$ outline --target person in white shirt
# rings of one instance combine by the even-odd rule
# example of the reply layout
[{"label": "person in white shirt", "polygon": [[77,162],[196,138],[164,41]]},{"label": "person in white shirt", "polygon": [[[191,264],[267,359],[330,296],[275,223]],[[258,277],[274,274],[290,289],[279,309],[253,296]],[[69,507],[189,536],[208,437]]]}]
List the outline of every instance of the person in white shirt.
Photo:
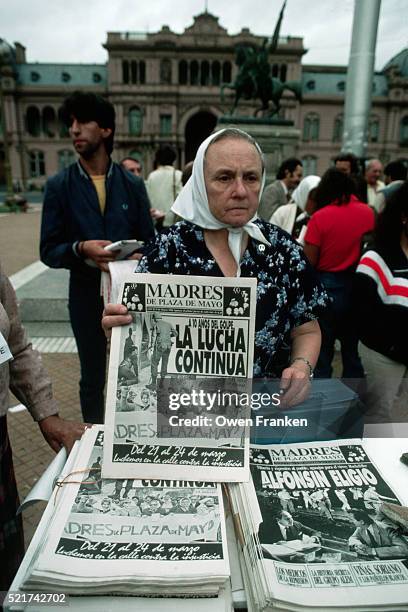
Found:
[{"label": "person in white shirt", "polygon": [[182,188],[182,174],[180,170],[176,170],[173,165],[176,158],[176,153],[172,147],[168,145],[163,145],[157,152],[155,158],[156,169],[149,174],[146,183],[147,192],[152,206],[151,211],[152,216],[156,221],[156,228],[159,229],[171,226],[175,221],[175,214],[170,210],[175,200]]},{"label": "person in white shirt", "polygon": [[365,179],[367,183],[367,201],[370,206],[373,207],[375,206],[375,202],[378,191],[385,187],[384,181],[379,180],[383,173],[383,166],[380,160],[376,159],[371,159],[365,162]]},{"label": "person in white shirt", "polygon": [[402,160],[396,160],[389,163],[384,169],[385,182],[386,186],[377,193],[374,203],[374,207],[377,213],[381,213],[384,209],[388,201],[395,192],[407,179],[407,164]]},{"label": "person in white shirt", "polygon": [[278,207],[272,216],[270,222],[286,231],[302,245],[306,229],[307,223],[315,207],[313,196],[316,189],[321,180],[319,176],[310,175],[302,180],[297,188],[293,192],[291,202]]}]

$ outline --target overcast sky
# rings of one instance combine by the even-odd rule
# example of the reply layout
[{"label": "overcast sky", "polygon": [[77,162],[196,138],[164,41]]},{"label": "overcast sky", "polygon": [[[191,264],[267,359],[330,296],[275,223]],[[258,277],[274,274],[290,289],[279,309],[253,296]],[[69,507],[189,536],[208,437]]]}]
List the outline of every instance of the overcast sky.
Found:
[{"label": "overcast sky", "polygon": [[[104,63],[107,59],[107,52],[102,47],[107,31],[158,31],[164,23],[179,34],[192,23],[193,17],[205,9],[205,0],[73,0],[15,0],[8,2],[1,0],[0,17],[0,36],[9,42],[20,41],[27,49],[27,60],[31,62],[59,62]],[[344,65],[348,62],[354,4],[354,0],[288,0],[280,35],[301,36],[308,51],[302,62]],[[219,22],[231,34],[239,32],[242,27],[249,27],[254,34],[271,35],[273,31],[283,0],[208,0],[208,10],[219,18]],[[390,58],[408,45],[408,0],[382,0],[377,40],[376,59],[376,69],[380,70]],[[358,0],[368,2],[372,0]]]}]

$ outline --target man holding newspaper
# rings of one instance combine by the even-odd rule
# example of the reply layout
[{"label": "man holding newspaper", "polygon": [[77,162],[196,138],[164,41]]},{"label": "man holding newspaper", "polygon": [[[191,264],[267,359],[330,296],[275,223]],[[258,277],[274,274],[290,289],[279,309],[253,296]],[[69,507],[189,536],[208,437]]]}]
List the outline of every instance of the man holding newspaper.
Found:
[{"label": "man holding newspaper", "polygon": [[51,267],[70,269],[69,302],[70,319],[77,345],[81,368],[80,393],[82,413],[85,421],[92,423],[104,423],[104,394],[106,363],[106,339],[99,325],[103,304],[100,292],[101,270],[107,270],[108,263],[118,258],[119,252],[112,243],[132,238],[147,241],[154,233],[149,211],[149,202],[142,179],[131,174],[111,160],[115,127],[115,112],[111,103],[93,93],[76,92],[65,100],[62,110],[62,117],[70,133],[79,160],[47,181],[43,208],[40,251],[42,261]]}]

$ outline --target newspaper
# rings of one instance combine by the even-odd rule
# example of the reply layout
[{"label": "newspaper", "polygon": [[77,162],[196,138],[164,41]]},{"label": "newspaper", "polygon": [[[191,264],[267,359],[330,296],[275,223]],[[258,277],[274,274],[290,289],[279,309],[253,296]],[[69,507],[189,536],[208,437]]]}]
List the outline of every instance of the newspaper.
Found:
[{"label": "newspaper", "polygon": [[256,280],[166,275],[133,274],[124,284],[120,293],[120,301],[128,307],[133,319],[129,325],[114,328],[112,334],[105,419],[106,429],[103,463],[103,476],[109,478],[172,478],[177,465],[177,477],[184,480],[200,479],[220,482],[249,480],[248,420],[243,417],[249,413],[249,404],[238,406],[223,399],[242,397],[252,376],[256,294]]},{"label": "newspaper", "polygon": [[137,268],[139,262],[135,260],[121,260],[108,263],[109,272],[102,271],[101,276],[101,294],[105,306],[109,303],[117,303],[120,288],[124,279],[134,272]]},{"label": "newspaper", "polygon": [[31,505],[40,501],[48,502],[51,496],[56,482],[62,471],[67,460],[67,453],[65,448],[63,447],[56,455],[20,505],[17,511],[18,515]]},{"label": "newspaper", "polygon": [[[26,587],[38,586],[51,579],[55,585],[80,589],[84,585],[96,592],[108,592],[116,587],[117,592],[160,592],[161,585],[173,580],[172,591],[177,594],[177,589],[194,594],[216,593],[229,577],[229,569],[221,485],[207,482],[184,482],[172,480],[143,481],[137,480],[101,480],[101,463],[103,443],[103,431],[101,427],[94,427],[86,432],[71,478],[56,495],[64,495],[58,501],[57,510],[50,524],[45,543],[34,565],[34,569],[25,582]],[[198,578],[201,586],[197,587]]]},{"label": "newspaper", "polygon": [[[384,500],[400,505],[400,500],[384,479],[362,444],[354,441],[251,447],[250,469],[262,518],[259,528],[257,553],[263,567],[269,598],[304,606],[339,606],[339,587],[347,599],[343,604],[349,607],[406,604],[408,589],[408,537],[380,513],[380,506]],[[252,543],[247,541],[247,560],[252,563],[250,548]]]}]

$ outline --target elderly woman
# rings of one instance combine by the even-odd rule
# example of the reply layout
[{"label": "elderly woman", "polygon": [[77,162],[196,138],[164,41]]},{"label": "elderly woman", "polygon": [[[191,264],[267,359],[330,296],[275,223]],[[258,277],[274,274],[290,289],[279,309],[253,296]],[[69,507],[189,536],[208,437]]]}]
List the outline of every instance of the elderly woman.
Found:
[{"label": "elderly woman", "polygon": [[0,590],[4,591],[8,589],[24,555],[24,544],[22,518],[16,514],[19,503],[13,465],[12,454],[7,429],[7,413],[9,402],[9,389],[25,405],[33,418],[37,421],[43,435],[51,447],[57,451],[64,445],[69,451],[76,439],[80,438],[85,428],[85,424],[69,422],[59,417],[57,406],[52,394],[51,383],[43,367],[40,356],[32,349],[20,321],[15,293],[7,276],[3,274],[0,265],[0,563],[2,570],[0,574]]},{"label": "elderly woman", "polygon": [[[327,298],[319,284],[299,245],[278,228],[258,219],[256,214],[265,178],[262,152],[252,137],[240,130],[229,128],[211,135],[199,147],[190,179],[178,197],[172,209],[182,220],[157,237],[156,241],[140,262],[138,272],[181,274],[203,276],[254,277],[258,278],[256,324],[254,355],[254,377],[280,377],[285,405],[293,405],[302,401],[307,395],[310,378],[320,350],[320,330],[316,319]],[[128,324],[131,318],[124,306],[110,304],[106,308],[102,323],[107,332],[113,325]]]}]

